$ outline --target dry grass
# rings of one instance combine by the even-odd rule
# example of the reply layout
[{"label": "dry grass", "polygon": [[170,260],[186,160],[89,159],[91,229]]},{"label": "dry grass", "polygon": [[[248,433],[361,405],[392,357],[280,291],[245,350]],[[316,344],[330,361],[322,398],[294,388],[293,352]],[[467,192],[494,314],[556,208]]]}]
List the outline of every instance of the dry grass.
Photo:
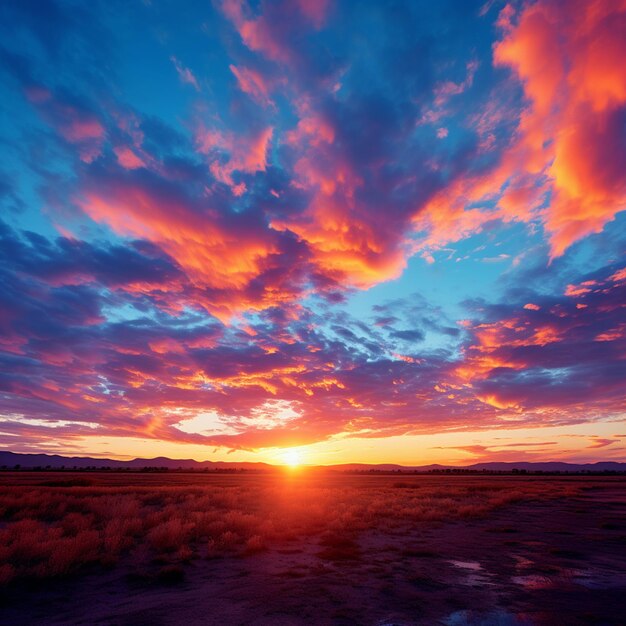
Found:
[{"label": "dry grass", "polygon": [[89,480],[77,477],[54,481],[37,475],[3,474],[10,479],[0,489],[0,585],[18,579],[55,577],[86,571],[98,565],[112,567],[125,558],[129,564],[158,563],[163,577],[172,581],[183,580],[182,563],[193,559],[252,554],[302,538],[318,538],[323,551],[332,559],[359,558],[355,539],[361,531],[379,528],[391,531],[419,523],[472,518],[487,515],[496,508],[513,502],[572,496],[581,488],[579,483],[512,478],[480,478],[410,477],[399,483],[391,477],[325,476],[300,474],[217,476],[180,475],[140,476],[90,475]]}]

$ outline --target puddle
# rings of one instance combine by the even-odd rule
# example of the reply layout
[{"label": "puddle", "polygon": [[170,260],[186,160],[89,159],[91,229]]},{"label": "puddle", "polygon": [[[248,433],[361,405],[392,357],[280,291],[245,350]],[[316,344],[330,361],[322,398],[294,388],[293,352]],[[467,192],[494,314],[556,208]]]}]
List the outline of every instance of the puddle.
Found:
[{"label": "puddle", "polygon": [[490,580],[490,574],[484,570],[482,566],[479,562],[469,561],[449,560],[448,562],[463,572],[464,578],[461,582],[466,585],[475,586],[486,585],[490,585],[494,584]]},{"label": "puddle", "polygon": [[450,560],[449,562],[456,567],[473,571],[478,571],[482,570],[482,566],[479,562],[469,561]]},{"label": "puddle", "polygon": [[564,569],[553,575],[535,575],[531,574],[527,575],[515,576],[511,578],[512,582],[527,589],[544,589],[570,585],[579,585],[588,589],[609,589],[613,588],[626,587],[626,573],[620,575],[613,572],[603,571],[592,569]]},{"label": "puddle", "polygon": [[501,609],[488,612],[479,612],[466,610],[454,612],[441,622],[447,626],[533,626],[533,622],[521,615],[517,615]]},{"label": "puddle", "polygon": [[626,587],[626,572],[617,575],[615,572],[601,571],[590,569],[585,570],[579,570],[574,574],[573,579],[575,583],[589,589],[609,589],[613,588]]},{"label": "puddle", "polygon": [[527,589],[547,589],[556,586],[555,580],[553,578],[543,575],[525,575],[523,576],[515,576],[511,579],[514,584],[519,585]]}]

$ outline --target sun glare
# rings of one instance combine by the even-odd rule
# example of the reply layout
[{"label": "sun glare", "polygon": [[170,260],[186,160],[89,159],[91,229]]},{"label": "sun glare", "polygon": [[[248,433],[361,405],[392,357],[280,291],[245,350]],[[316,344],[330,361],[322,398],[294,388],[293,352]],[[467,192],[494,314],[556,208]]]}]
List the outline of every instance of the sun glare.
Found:
[{"label": "sun glare", "polygon": [[283,460],[285,465],[292,467],[298,467],[301,463],[301,455],[299,451],[290,449],[283,452]]}]

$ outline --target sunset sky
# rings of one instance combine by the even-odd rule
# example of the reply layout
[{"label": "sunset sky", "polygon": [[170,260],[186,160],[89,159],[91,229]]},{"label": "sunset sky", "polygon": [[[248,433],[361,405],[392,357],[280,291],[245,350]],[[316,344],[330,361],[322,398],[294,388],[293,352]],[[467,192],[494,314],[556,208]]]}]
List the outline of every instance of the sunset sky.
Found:
[{"label": "sunset sky", "polygon": [[469,463],[496,460],[626,461],[626,0],[457,1],[231,0],[117,0],[111,1],[3,0],[0,11],[0,447],[5,450],[123,458],[140,456],[282,463],[295,455],[304,463]]}]

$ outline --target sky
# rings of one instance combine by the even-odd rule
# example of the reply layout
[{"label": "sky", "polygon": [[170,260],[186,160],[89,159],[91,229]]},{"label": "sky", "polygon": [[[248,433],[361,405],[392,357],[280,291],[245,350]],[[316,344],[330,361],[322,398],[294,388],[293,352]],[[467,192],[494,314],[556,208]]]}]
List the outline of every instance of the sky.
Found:
[{"label": "sky", "polygon": [[273,462],[297,458],[303,463],[470,463],[486,461],[626,461],[626,0],[463,1],[194,0],[3,0],[0,11],[0,447],[14,451],[125,458],[139,456]]}]

